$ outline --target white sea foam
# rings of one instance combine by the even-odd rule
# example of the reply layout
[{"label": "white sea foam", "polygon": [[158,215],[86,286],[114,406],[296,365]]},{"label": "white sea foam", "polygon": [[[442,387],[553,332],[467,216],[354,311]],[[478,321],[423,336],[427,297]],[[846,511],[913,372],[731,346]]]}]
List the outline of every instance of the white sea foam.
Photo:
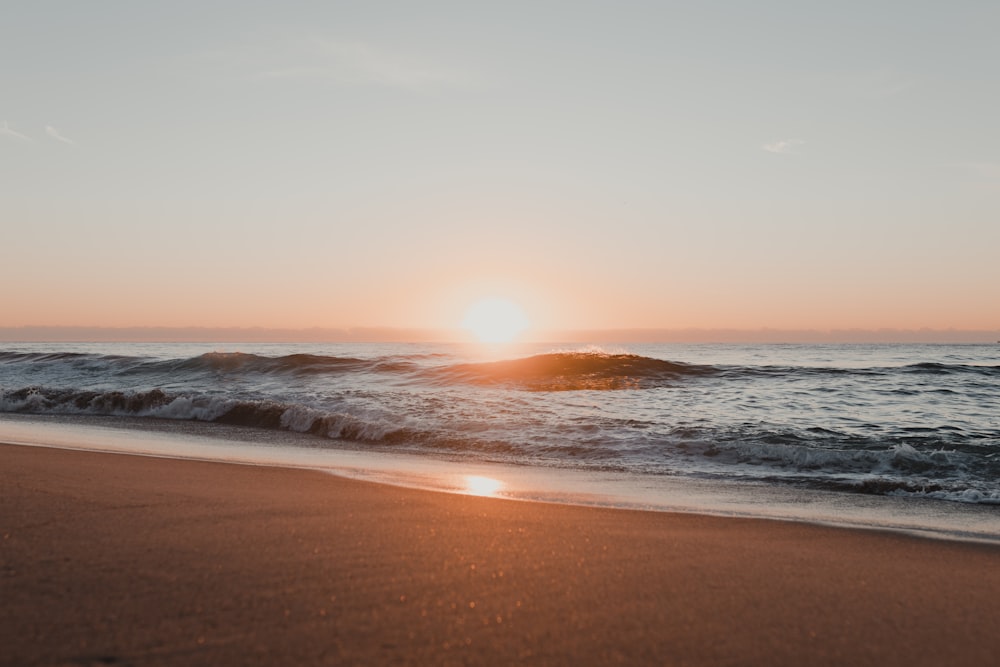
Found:
[{"label": "white sea foam", "polygon": [[[202,421],[214,421],[231,410],[234,404],[233,400],[221,397],[205,397],[193,398],[186,396],[178,396],[165,405],[148,408],[140,413],[140,415],[171,419],[192,419]],[[119,411],[117,416],[125,416],[129,413]]]}]

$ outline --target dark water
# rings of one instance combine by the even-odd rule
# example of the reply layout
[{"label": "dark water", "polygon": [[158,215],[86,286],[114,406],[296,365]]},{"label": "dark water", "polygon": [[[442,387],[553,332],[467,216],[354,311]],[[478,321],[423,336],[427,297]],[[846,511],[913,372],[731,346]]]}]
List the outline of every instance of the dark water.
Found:
[{"label": "dark water", "polygon": [[581,349],[540,346],[504,351],[452,345],[370,345],[8,344],[0,349],[0,413],[107,415],[191,420],[316,434],[332,448],[349,446],[547,467],[575,467],[661,475],[755,481],[874,494],[906,495],[1000,505],[1000,345],[635,345],[624,348]]}]

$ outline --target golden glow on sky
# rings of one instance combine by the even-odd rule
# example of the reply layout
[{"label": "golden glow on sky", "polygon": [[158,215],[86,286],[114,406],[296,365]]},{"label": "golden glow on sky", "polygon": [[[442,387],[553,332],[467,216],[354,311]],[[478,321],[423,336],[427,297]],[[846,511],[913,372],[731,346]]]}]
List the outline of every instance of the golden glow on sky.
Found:
[{"label": "golden glow on sky", "polygon": [[472,304],[467,310],[461,323],[461,328],[471,332],[480,342],[489,343],[505,343],[510,342],[529,327],[529,321],[523,310],[516,304],[506,299],[492,297],[480,300]]},{"label": "golden glow on sky", "polygon": [[[15,341],[54,335],[17,331],[18,327],[185,328],[184,339],[242,340],[272,329],[267,339],[434,341],[487,340],[607,342],[667,329],[689,340],[746,339],[764,330],[773,342],[806,339],[783,333],[866,331],[898,341],[897,329],[940,341],[956,338],[948,331],[981,331],[978,342],[999,339],[1000,156],[995,117],[1000,101],[997,2],[929,3],[900,20],[900,3],[727,3],[724,23],[713,3],[637,3],[624,12],[613,2],[569,12],[520,0],[502,3],[401,3],[391,12],[380,3],[312,3],[292,13],[279,3],[130,3],[127,16],[109,3],[55,2],[18,4],[0,46],[0,58],[18,65],[1,76],[5,103],[0,110],[0,285],[0,333]],[[484,296],[505,297],[528,315],[471,314],[462,329],[464,310]]]}]

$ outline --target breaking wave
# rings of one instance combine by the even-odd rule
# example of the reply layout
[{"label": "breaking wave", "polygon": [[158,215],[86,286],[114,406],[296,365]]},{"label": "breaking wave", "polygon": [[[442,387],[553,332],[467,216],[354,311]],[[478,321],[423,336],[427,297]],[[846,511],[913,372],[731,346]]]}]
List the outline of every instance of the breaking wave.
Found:
[{"label": "breaking wave", "polygon": [[63,415],[120,416],[201,421],[269,429],[286,430],[360,442],[376,442],[384,440],[393,429],[392,424],[374,411],[367,418],[346,412],[327,411],[274,400],[243,400],[220,396],[171,394],[158,389],[141,392],[111,391],[107,392],[67,390],[35,387],[11,391],[0,390],[0,412]]},{"label": "breaking wave", "polygon": [[445,380],[482,385],[503,385],[535,391],[557,391],[643,389],[675,384],[687,377],[710,375],[717,371],[713,367],[678,363],[630,354],[613,354],[598,352],[563,352],[538,355],[511,360],[453,365],[440,371],[437,376]]},{"label": "breaking wave", "polygon": [[622,351],[562,350],[497,361],[471,361],[457,353],[436,353],[405,346],[284,348],[291,354],[215,351],[179,346],[144,357],[141,347],[126,345],[85,350],[0,351],[0,412],[47,415],[110,416],[186,420],[310,434],[345,444],[539,465],[598,468],[648,473],[762,480],[861,493],[922,496],[983,504],[1000,504],[1000,427],[996,415],[1000,370],[995,355],[954,352],[946,361],[972,359],[989,363],[941,363],[913,355],[897,365],[821,363],[797,365],[787,357],[768,364],[732,363],[687,363]]},{"label": "breaking wave", "polygon": [[832,377],[941,376],[977,376],[989,379],[1000,379],[1000,366],[923,363],[897,367],[849,368],[827,367],[759,366],[755,367],[701,365],[670,361],[633,354],[589,350],[541,354],[508,360],[444,365],[427,365],[427,360],[437,360],[448,355],[402,355],[361,358],[302,353],[279,356],[269,356],[237,352],[210,352],[189,358],[164,360],[120,355],[104,355],[70,352],[60,353],[0,352],[0,365],[32,364],[40,368],[64,368],[111,375],[160,376],[168,373],[178,380],[189,374],[201,377],[205,374],[252,377],[257,380],[262,376],[330,376],[372,373],[417,381],[423,378],[437,384],[446,383],[487,386],[503,386],[530,391],[561,391],[645,389],[676,385],[688,379],[715,376],[732,380],[766,377],[797,378]]}]

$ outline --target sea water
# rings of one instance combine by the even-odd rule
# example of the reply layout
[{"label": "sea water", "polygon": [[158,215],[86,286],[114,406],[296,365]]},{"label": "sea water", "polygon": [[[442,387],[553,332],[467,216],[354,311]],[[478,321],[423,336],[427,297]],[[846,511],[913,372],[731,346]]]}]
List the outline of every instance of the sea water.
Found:
[{"label": "sea water", "polygon": [[807,491],[839,498],[890,497],[896,501],[978,506],[978,516],[994,521],[1000,512],[1000,345],[609,345],[583,348],[569,345],[502,347],[442,344],[7,344],[0,345],[0,414],[0,420],[76,420],[129,429],[217,436],[270,453],[268,463],[295,458],[294,450],[309,451],[309,465],[322,466],[323,456],[378,455],[378,469],[391,470],[393,461],[514,466],[535,476],[535,496],[544,495],[546,483],[564,489],[571,479],[615,479],[619,487],[654,488],[658,479],[682,483],[695,494],[747,485],[800,499]]}]

